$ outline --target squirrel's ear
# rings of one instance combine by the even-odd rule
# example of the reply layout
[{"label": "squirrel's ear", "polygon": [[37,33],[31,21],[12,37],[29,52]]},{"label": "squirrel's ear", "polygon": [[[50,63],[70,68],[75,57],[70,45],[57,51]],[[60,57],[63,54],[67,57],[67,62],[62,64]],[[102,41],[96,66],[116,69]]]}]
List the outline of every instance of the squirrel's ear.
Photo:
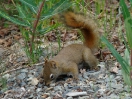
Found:
[{"label": "squirrel's ear", "polygon": [[54,69],[58,67],[56,67],[56,62],[55,61],[51,61],[51,65],[53,69],[54,67]]},{"label": "squirrel's ear", "polygon": [[46,58],[48,57],[44,58],[44,63],[43,68],[48,61],[48,58]]},{"label": "squirrel's ear", "polygon": [[46,58],[48,57],[44,58],[44,62],[47,63],[48,62],[48,58]]}]

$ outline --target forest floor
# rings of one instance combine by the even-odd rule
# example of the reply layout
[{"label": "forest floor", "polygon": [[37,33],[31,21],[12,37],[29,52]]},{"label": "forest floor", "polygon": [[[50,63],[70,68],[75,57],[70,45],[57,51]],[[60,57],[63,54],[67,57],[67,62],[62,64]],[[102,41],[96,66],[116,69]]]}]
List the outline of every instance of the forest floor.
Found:
[{"label": "forest floor", "polygon": [[[78,82],[75,82],[70,78],[66,76],[60,78],[56,83],[52,83],[49,87],[45,86],[43,82],[38,78],[42,71],[44,59],[46,56],[52,53],[56,53],[59,49],[57,40],[54,38],[56,38],[55,31],[52,31],[45,36],[49,39],[42,44],[42,47],[47,46],[48,46],[48,48],[44,50],[42,55],[39,60],[39,63],[35,64],[36,65],[31,65],[28,63],[28,59],[24,51],[24,42],[18,27],[14,25],[10,25],[8,28],[4,28],[0,30],[1,37],[0,42],[0,59],[1,61],[0,66],[1,74],[0,76],[3,78],[0,83],[0,98],[3,99],[132,99],[132,95],[130,89],[131,88],[124,83],[121,71],[121,67],[120,65],[115,59],[107,48],[103,49],[99,49],[95,54],[98,58],[99,62],[98,66],[100,67],[100,71],[92,71],[81,69],[79,74],[79,78]],[[70,44],[75,43],[81,43],[81,40],[78,39],[78,34],[76,29],[67,30],[63,28],[61,32],[63,38],[63,33],[67,32],[67,36],[66,41],[65,43],[61,44],[63,48],[64,47]],[[124,55],[124,49],[125,49],[124,45],[120,43],[117,36],[113,34],[112,37],[115,38],[113,41],[117,46],[117,49],[120,54]],[[3,86],[2,82],[6,82]],[[52,46],[50,46],[51,44],[52,42]],[[99,56],[103,55],[103,57]],[[77,93],[74,92],[79,92]]]}]

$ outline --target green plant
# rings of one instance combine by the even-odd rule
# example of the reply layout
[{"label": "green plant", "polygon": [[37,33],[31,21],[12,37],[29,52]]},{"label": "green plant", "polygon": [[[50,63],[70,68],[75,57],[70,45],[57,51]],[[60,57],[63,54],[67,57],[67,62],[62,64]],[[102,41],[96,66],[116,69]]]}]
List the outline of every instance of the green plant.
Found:
[{"label": "green plant", "polygon": [[7,87],[7,81],[6,77],[3,77],[3,71],[5,71],[6,67],[4,65],[6,64],[3,64],[1,58],[0,59],[0,86],[1,84],[0,88],[1,92],[2,92],[6,91]]},{"label": "green plant", "polygon": [[[129,85],[130,86],[132,86],[132,76],[131,78],[132,74],[132,68],[130,66],[130,61],[128,61],[130,57],[129,56],[130,54],[128,50],[129,50],[129,49],[126,49],[124,58],[116,51],[112,44],[110,44],[110,42],[103,36],[102,35],[101,39],[107,46],[112,53],[113,55],[118,61],[121,65],[122,67],[122,73],[125,83]],[[125,0],[120,0],[120,4],[122,11],[123,14],[125,27],[128,44],[130,49],[130,53],[131,51],[132,52],[132,28],[131,27],[132,23],[132,19],[130,18],[130,14],[128,9],[124,1]],[[132,63],[131,61],[131,65],[132,67]],[[131,52],[131,56],[132,56],[132,54]],[[130,0],[131,1],[132,3],[132,0]],[[127,46],[126,48],[128,48]],[[132,60],[131,58],[130,60]]]},{"label": "green plant", "polygon": [[2,77],[1,76],[0,81],[1,86],[0,89],[3,93],[4,92],[7,90],[7,79]]},{"label": "green plant", "polygon": [[[16,4],[15,3],[19,15],[10,16],[4,12],[0,11],[0,16],[1,16],[6,19],[20,26],[20,29],[24,38],[25,44],[25,51],[30,60],[34,63],[38,61],[38,59],[41,54],[42,50],[40,48],[40,43],[36,43],[38,42],[37,37],[39,37],[45,34],[55,28],[59,26],[59,24],[50,25],[47,19],[54,15],[59,13],[65,10],[71,6],[73,4],[68,0],[33,0],[18,0],[21,2]],[[25,26],[26,28],[26,29],[24,28]]]}]

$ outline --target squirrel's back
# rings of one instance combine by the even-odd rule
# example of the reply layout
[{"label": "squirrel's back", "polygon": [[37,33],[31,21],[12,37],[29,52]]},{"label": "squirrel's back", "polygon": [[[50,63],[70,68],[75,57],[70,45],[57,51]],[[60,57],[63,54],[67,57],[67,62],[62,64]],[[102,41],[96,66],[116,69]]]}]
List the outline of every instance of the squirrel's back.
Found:
[{"label": "squirrel's back", "polygon": [[64,16],[66,24],[67,25],[74,28],[79,28],[82,32],[84,39],[84,45],[85,45],[90,48],[93,49],[97,47],[99,39],[99,35],[97,31],[97,28],[95,24],[91,19],[84,16],[80,14],[77,14],[73,12],[68,11],[70,12],[65,12]]}]

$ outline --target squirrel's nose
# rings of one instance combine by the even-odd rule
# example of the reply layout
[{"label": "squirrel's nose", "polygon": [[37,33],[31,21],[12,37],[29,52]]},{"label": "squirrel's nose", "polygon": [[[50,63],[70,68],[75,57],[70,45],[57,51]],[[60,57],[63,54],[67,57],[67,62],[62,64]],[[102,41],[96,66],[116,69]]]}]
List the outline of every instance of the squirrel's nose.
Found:
[{"label": "squirrel's nose", "polygon": [[50,82],[45,82],[45,85],[48,86],[50,85]]}]

